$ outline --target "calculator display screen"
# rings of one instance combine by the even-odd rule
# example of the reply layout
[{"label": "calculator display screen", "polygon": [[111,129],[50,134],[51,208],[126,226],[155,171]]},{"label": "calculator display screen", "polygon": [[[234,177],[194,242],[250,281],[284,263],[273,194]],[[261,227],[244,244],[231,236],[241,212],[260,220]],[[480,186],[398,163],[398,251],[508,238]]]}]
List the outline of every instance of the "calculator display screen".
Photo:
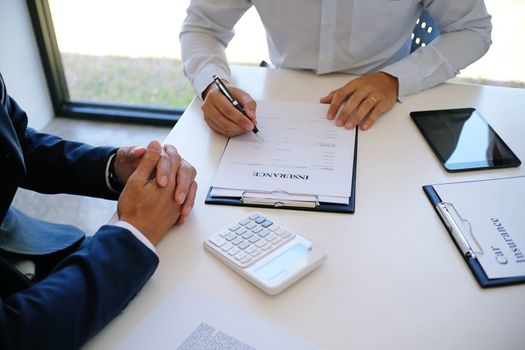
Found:
[{"label": "calculator display screen", "polygon": [[269,285],[276,285],[294,273],[303,268],[307,265],[310,251],[311,248],[301,243],[297,243],[282,253],[269,260],[268,262],[254,270],[254,275]]}]

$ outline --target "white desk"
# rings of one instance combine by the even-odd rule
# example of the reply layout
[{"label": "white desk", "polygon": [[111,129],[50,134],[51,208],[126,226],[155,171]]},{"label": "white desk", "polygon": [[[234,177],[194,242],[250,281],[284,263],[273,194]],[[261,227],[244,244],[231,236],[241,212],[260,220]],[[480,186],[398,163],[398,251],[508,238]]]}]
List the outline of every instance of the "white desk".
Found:
[{"label": "white desk", "polygon": [[[386,114],[368,131],[359,133],[355,214],[336,214],[286,210],[260,209],[261,211],[327,249],[329,257],[322,266],[279,295],[268,296],[229,269],[203,249],[202,242],[208,235],[229,225],[253,209],[240,207],[205,205],[204,200],[227,138],[210,131],[203,121],[199,99],[192,103],[166,141],[176,145],[180,153],[197,168],[199,188],[195,207],[186,224],[173,230],[158,247],[161,263],[154,277],[122,314],[88,344],[88,348],[99,349],[110,348],[123,337],[179,283],[186,282],[196,289],[220,299],[328,349],[524,349],[525,285],[482,290],[420,187],[425,184],[525,175],[525,165],[520,168],[451,174],[444,171],[410,118],[409,112],[415,110],[466,107],[476,107],[520,158],[525,161],[525,90],[483,86],[445,84],[407,99]],[[233,81],[257,99],[318,102],[319,97],[347,82],[350,76],[340,75],[318,76],[304,72],[242,67],[234,67]]]}]

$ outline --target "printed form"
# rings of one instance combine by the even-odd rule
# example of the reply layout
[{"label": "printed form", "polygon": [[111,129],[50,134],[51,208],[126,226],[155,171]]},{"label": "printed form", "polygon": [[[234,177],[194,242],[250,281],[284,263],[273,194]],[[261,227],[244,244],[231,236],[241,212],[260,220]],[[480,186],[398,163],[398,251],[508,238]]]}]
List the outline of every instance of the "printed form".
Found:
[{"label": "printed form", "polygon": [[523,220],[523,208],[525,208],[525,177],[508,178],[443,184],[433,186],[436,191],[444,202],[452,203],[455,209],[468,224],[462,226],[465,232],[464,236],[474,249],[477,258],[488,278],[497,278],[525,276],[525,224]]},{"label": "printed form", "polygon": [[352,189],[353,166],[356,131],[335,126],[335,122],[326,118],[328,108],[327,104],[266,101],[257,101],[257,126],[262,139],[252,133],[246,133],[239,136],[230,138],[223,154],[212,184],[211,196],[224,196],[239,197],[247,192],[264,196],[286,197],[292,199],[311,195],[321,202],[348,204]]}]

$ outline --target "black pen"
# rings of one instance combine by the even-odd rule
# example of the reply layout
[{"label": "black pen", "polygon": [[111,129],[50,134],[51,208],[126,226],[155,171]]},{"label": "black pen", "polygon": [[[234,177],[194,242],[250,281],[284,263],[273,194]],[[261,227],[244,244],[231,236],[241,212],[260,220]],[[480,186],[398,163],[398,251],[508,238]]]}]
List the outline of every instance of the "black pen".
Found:
[{"label": "black pen", "polygon": [[[236,109],[249,119],[250,119],[247,115],[243,107],[235,98],[227,88],[220,78],[215,75],[213,77],[214,82],[217,86],[221,92],[230,102]],[[255,135],[259,132],[258,128],[257,128],[254,123],[254,127],[252,130]]]}]

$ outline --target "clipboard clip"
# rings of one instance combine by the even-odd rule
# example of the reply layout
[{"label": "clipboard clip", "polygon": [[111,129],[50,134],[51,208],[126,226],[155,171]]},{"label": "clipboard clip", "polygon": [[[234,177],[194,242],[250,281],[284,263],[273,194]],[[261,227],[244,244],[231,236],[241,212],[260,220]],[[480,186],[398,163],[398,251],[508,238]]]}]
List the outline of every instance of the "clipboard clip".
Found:
[{"label": "clipboard clip", "polygon": [[456,209],[452,203],[445,202],[441,202],[436,205],[438,213],[445,223],[462,252],[467,258],[476,258],[476,255],[482,255],[484,252],[472,231],[472,226],[469,221],[463,218]]},{"label": "clipboard clip", "polygon": [[244,191],[240,199],[242,203],[246,204],[270,206],[275,207],[288,207],[311,208],[319,207],[319,200],[317,195],[309,194],[291,193],[284,190],[275,190],[273,191]]}]

